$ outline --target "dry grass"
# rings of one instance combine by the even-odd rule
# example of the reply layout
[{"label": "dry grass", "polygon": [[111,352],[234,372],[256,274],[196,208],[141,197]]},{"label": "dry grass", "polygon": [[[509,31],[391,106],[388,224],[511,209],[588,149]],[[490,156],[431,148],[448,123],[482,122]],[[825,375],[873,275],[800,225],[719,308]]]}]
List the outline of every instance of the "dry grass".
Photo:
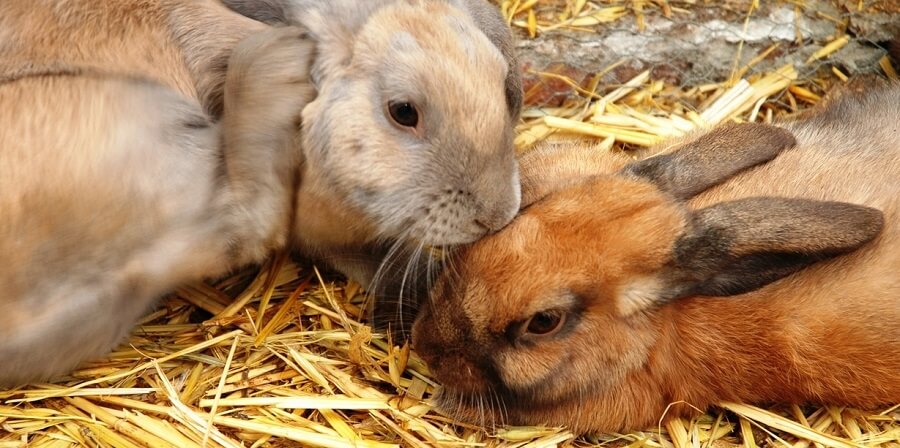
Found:
[{"label": "dry grass", "polygon": [[[0,392],[0,448],[91,446],[115,447],[270,446],[374,447],[479,446],[532,447],[597,445],[704,448],[738,445],[787,445],[798,447],[900,446],[900,412],[896,409],[857,410],[832,407],[815,408],[787,407],[766,410],[746,405],[723,403],[720,408],[693,421],[678,420],[641,432],[577,438],[563,428],[478,428],[456,422],[432,409],[426,402],[436,386],[423,362],[406,346],[398,347],[360,322],[365,295],[355,285],[323,276],[311,265],[300,265],[281,255],[264,266],[214,283],[185,286],[166,300],[162,308],[145,319],[128,343],[106,358],[85,365],[65,381]],[[798,79],[796,67],[787,66],[775,72],[746,78],[741,67],[737,81],[685,88],[666,85],[642,74],[623,86],[572,85],[572,97],[563,107],[529,107],[517,143],[522,151],[544,138],[597,137],[599,150],[618,150],[647,145],[698,126],[727,120],[764,121],[814,104],[832,83],[842,80],[842,73],[820,79]],[[551,32],[556,27],[583,27],[614,20],[641,20],[643,8],[670,8],[666,1],[635,1],[614,5],[569,1],[502,1],[513,24],[531,32]],[[827,50],[814,56],[827,59]]]}]

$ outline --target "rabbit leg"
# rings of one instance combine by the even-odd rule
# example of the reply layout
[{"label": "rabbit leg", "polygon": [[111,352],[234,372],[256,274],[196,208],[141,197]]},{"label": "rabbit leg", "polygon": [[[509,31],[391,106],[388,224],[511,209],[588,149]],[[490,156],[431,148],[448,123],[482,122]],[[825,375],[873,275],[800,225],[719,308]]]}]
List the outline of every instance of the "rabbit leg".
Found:
[{"label": "rabbit leg", "polygon": [[299,28],[283,27],[255,34],[239,43],[230,59],[225,86],[223,125],[225,161],[235,228],[240,230],[235,236],[235,257],[238,264],[258,261],[270,253],[287,245],[292,214],[293,196],[297,187],[299,168],[302,162],[302,154],[294,139],[299,133],[300,115],[303,108],[315,96],[315,90],[308,77],[314,45]]}]

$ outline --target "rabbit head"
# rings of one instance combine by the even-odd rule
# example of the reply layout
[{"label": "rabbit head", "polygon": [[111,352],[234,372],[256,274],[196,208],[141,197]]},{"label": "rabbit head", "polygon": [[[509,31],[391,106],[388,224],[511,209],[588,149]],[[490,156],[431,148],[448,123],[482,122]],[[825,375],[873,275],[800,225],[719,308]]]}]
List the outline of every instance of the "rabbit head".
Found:
[{"label": "rabbit head", "polygon": [[429,245],[448,245],[471,242],[506,225],[519,209],[520,195],[513,139],[521,101],[517,69],[465,11],[442,1],[379,2],[359,7],[361,18],[344,20],[349,28],[336,28],[322,10],[309,10],[302,20],[320,44],[313,73],[319,96],[302,111],[302,147],[304,163],[297,208],[297,235],[308,246],[352,246],[387,239],[410,240]]},{"label": "rabbit head", "polygon": [[576,431],[619,430],[647,424],[645,411],[658,418],[670,395],[655,388],[651,375],[675,375],[678,366],[663,366],[648,374],[656,349],[670,309],[689,296],[729,296],[752,291],[815,262],[858,248],[881,230],[881,213],[874,209],[842,203],[763,197],[725,202],[693,211],[684,201],[740,171],[766,161],[794,145],[794,137],[782,128],[754,125],[727,125],[675,147],[671,152],[630,164],[615,174],[585,173],[579,148],[561,148],[574,155],[568,163],[553,154],[531,160],[530,164],[552,161],[569,165],[548,168],[549,175],[523,161],[523,173],[534,172],[539,181],[524,183],[522,204],[529,205],[506,229],[456,251],[412,327],[414,348],[444,387],[436,398],[440,407],[465,419],[491,423],[568,425]]}]

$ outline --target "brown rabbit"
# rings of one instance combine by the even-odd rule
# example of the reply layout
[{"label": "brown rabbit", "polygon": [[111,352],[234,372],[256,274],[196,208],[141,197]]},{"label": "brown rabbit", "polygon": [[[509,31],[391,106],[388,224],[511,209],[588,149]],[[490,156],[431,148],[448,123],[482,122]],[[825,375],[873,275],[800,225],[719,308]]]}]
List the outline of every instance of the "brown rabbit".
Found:
[{"label": "brown rabbit", "polygon": [[671,403],[666,419],[726,401],[757,403],[822,403],[870,408],[900,402],[900,175],[900,84],[835,96],[813,112],[777,127],[757,124],[726,125],[674,145],[664,154],[627,165],[592,154],[589,147],[563,146],[539,150],[521,160],[525,210],[505,229],[457,252],[412,329],[414,346],[444,387],[436,399],[440,407],[465,419],[523,424],[566,425],[580,432],[622,431],[655,426]]}]

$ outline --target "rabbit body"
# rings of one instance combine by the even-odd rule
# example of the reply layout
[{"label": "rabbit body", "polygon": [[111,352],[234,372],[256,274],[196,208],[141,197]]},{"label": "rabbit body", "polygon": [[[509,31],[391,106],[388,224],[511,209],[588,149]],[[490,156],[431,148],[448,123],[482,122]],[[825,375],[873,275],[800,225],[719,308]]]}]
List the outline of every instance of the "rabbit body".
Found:
[{"label": "rabbit body", "polygon": [[[117,344],[160,296],[181,283],[224,274],[233,267],[259,261],[261,255],[287,244],[288,214],[254,208],[268,197],[253,188],[290,182],[290,171],[279,168],[299,161],[290,145],[254,146],[245,140],[291,131],[299,113],[315,92],[307,78],[313,47],[296,29],[273,29],[233,13],[216,2],[58,0],[31,2],[6,2],[0,5],[0,100],[5,106],[0,113],[0,256],[5,264],[0,281],[0,385],[14,385],[63,373],[87,358],[103,354]],[[214,121],[228,102],[234,111],[221,119],[235,130],[240,124],[258,120],[254,132],[238,135]],[[241,74],[226,81],[225,67],[229,63]]]},{"label": "rabbit body", "polygon": [[[472,245],[453,258],[454,272],[445,273],[414,325],[413,345],[444,386],[437,403],[464,418],[490,423],[567,425],[579,432],[620,431],[649,428],[664,418],[688,415],[721,402],[774,403],[819,403],[869,408],[900,403],[900,275],[900,85],[835,96],[798,119],[771,128],[760,125],[727,126],[671,143],[659,156],[632,163],[574,145],[540,149],[522,158],[523,202],[530,205],[507,228]],[[787,144],[786,131],[796,144]]]}]

